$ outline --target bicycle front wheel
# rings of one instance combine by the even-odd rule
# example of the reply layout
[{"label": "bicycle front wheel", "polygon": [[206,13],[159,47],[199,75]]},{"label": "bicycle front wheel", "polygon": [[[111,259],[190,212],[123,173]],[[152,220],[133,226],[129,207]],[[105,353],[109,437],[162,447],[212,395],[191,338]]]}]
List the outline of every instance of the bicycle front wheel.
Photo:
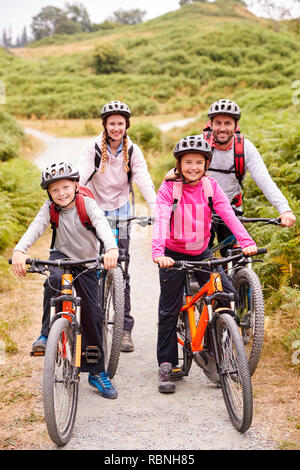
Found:
[{"label": "bicycle front wheel", "polygon": [[117,267],[108,271],[104,281],[103,318],[103,347],[105,359],[105,369],[108,373],[110,378],[113,378],[116,372],[118,366],[124,323],[124,283],[123,274],[121,268]]},{"label": "bicycle front wheel", "polygon": [[224,399],[229,416],[235,428],[242,433],[248,430],[252,422],[253,410],[252,388],[248,362],[241,336],[235,321],[229,313],[220,313],[216,320],[216,335],[219,360],[220,381]]},{"label": "bicycle front wheel", "polygon": [[264,300],[260,282],[258,277],[255,272],[243,267],[242,269],[238,270],[234,276],[234,286],[236,290],[237,299],[236,306],[236,313],[240,322],[241,331],[249,364],[250,375],[253,375],[258,364],[263,345],[264,333]]},{"label": "bicycle front wheel", "polygon": [[79,374],[75,365],[75,337],[69,321],[64,318],[59,318],[52,325],[47,342],[44,365],[43,382],[43,396],[45,419],[48,432],[52,441],[59,446],[63,446],[70,440],[75,422],[78,400]]}]

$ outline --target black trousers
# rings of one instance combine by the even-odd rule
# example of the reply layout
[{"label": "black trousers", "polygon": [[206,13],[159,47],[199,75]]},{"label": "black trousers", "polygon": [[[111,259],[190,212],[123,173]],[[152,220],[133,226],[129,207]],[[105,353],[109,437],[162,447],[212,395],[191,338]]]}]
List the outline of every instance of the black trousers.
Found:
[{"label": "black trousers", "polygon": [[[171,362],[173,367],[178,365],[178,346],[176,330],[178,316],[182,303],[184,292],[185,272],[176,270],[160,269],[160,293],[158,317],[158,328],[157,355],[158,365],[164,362]],[[212,256],[211,250],[207,249],[199,255],[195,256],[188,255],[165,249],[165,255],[177,260],[201,261]],[[221,272],[221,278],[224,292],[229,293],[234,291],[233,285],[227,275]],[[195,275],[200,286],[204,285],[208,280],[210,276],[208,272],[198,271]],[[223,306],[228,306],[228,303],[224,303]]]},{"label": "black trousers", "polygon": [[[99,297],[98,280],[96,271],[90,271],[79,276],[74,283],[77,295],[82,298],[81,309],[82,343],[82,353],[89,346],[98,346],[101,353],[101,358],[97,364],[88,364],[83,356],[82,358],[81,371],[96,374],[104,371],[104,352],[102,346],[102,330],[103,316],[99,302]],[[58,267],[50,267],[50,276],[44,283],[44,294],[42,328],[41,334],[47,336],[49,332],[50,312],[50,299],[60,294],[56,291],[61,289],[61,278],[62,270]],[[57,251],[52,251],[49,259],[54,260],[66,258],[67,256]],[[85,268],[77,267],[73,269],[74,278]]]}]

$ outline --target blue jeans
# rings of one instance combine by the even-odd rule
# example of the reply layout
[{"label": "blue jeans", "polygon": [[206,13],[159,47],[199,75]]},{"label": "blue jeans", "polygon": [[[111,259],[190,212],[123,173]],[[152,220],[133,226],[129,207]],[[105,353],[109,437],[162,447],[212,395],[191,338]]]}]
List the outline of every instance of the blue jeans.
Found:
[{"label": "blue jeans", "polygon": [[[127,226],[129,227],[121,228],[118,234],[114,228],[113,232],[117,239],[118,237],[118,246],[120,250],[124,253],[125,257],[125,299],[124,322],[124,331],[132,331],[134,324],[134,319],[131,314],[130,291],[130,277],[128,271],[129,264],[130,258],[129,250],[130,236],[130,224]],[[131,207],[128,201],[125,205],[119,208],[112,211],[105,211],[105,216],[119,217],[120,219],[129,217],[131,214]]]}]

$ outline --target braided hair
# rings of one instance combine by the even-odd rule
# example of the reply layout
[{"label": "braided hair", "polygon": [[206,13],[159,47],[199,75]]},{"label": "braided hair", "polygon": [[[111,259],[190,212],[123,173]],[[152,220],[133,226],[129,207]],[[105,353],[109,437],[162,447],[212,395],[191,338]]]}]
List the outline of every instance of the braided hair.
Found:
[{"label": "braided hair", "polygon": [[[102,137],[102,142],[101,151],[102,155],[101,164],[101,170],[100,168],[101,173],[104,173],[107,160],[108,157],[107,150],[108,137],[106,129],[104,129]],[[124,168],[126,172],[130,172],[129,163],[128,142],[128,138],[126,133],[125,132],[123,139],[123,150]]]}]

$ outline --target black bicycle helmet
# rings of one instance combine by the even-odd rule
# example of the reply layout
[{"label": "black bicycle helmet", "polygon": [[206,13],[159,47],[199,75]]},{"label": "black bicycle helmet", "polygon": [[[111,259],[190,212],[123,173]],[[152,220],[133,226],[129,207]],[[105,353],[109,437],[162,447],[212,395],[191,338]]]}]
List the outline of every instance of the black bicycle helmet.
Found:
[{"label": "black bicycle helmet", "polygon": [[46,190],[51,183],[62,179],[67,179],[75,181],[79,181],[80,176],[78,171],[71,163],[61,162],[55,162],[48,165],[43,169],[41,179],[41,185],[42,189]]}]

